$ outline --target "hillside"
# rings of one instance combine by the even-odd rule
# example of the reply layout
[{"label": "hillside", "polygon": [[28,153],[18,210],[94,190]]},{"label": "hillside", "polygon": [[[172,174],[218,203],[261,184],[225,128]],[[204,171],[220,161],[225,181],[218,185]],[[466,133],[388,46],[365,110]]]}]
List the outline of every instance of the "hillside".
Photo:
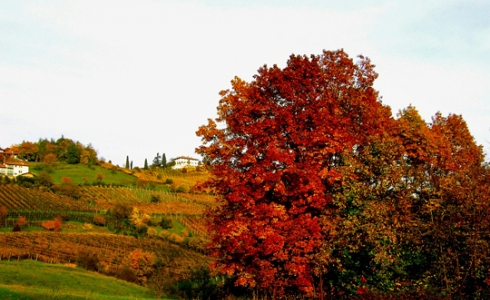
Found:
[{"label": "hillside", "polygon": [[[162,169],[147,170],[128,170],[105,164],[90,167],[82,164],[59,164],[47,173],[52,183],[42,183],[38,178],[47,174],[34,163],[32,170],[37,177],[33,179],[0,180],[0,260],[5,264],[26,260],[51,264],[67,263],[149,287],[156,293],[173,292],[182,295],[176,284],[192,275],[194,271],[208,266],[211,260],[205,254],[208,235],[203,217],[204,212],[215,205],[214,196],[204,193],[196,193],[192,188],[196,182],[203,181],[208,177],[206,172],[193,170],[186,172]],[[0,296],[8,283],[8,293],[15,293],[15,282],[0,277]],[[66,292],[73,295],[68,299],[77,299],[78,292]],[[33,287],[33,299],[37,297],[37,290]],[[34,284],[25,279],[26,285]],[[141,263],[134,265],[135,259]],[[147,297],[142,294],[138,298]]]},{"label": "hillside", "polygon": [[155,292],[143,287],[123,281],[91,272],[65,265],[53,264],[44,264],[39,262],[26,260],[28,261],[0,261],[0,268],[3,270],[0,273],[0,299],[65,299],[153,299],[157,296]]}]

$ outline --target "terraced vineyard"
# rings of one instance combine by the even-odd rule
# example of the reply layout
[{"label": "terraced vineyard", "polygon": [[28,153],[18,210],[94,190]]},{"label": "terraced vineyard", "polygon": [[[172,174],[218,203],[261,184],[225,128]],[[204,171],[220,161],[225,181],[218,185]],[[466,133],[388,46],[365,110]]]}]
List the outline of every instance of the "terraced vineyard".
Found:
[{"label": "terraced vineyard", "polygon": [[[165,214],[182,215],[201,215],[208,207],[216,205],[206,194],[201,198],[195,194],[179,194],[162,191],[155,191],[146,189],[130,188],[98,187],[84,187],[82,192],[84,200],[94,203],[100,209],[110,209],[118,202],[124,202],[129,203],[142,210],[150,214],[167,215]],[[151,203],[151,197],[157,197],[160,202]]]},{"label": "terraced vineyard", "polygon": [[3,206],[10,210],[54,211],[72,211],[95,212],[96,208],[87,204],[86,202],[73,199],[69,197],[58,195],[51,192],[40,189],[30,189],[15,185],[8,184],[6,185],[0,185],[0,206]]},{"label": "terraced vineyard", "polygon": [[[191,215],[195,216],[202,215],[207,208],[215,205],[213,196],[202,194],[180,194],[144,189],[120,187],[103,187],[93,186],[81,188],[81,195],[79,200],[56,194],[52,192],[41,189],[31,189],[9,184],[7,185],[0,185],[0,206],[4,206],[9,211],[11,216],[15,217],[19,214],[23,215],[28,212],[55,212],[59,213],[74,212],[78,212],[95,213],[113,208],[116,203],[124,202],[132,205],[149,214],[166,215]],[[158,197],[159,202],[151,202],[151,197]]]},{"label": "terraced vineyard", "polygon": [[[0,207],[8,213],[0,216],[0,260],[14,260],[31,259],[48,263],[75,263],[81,259],[96,256],[98,272],[118,276],[127,269],[129,258],[138,249],[155,256],[161,264],[165,266],[165,277],[171,277],[171,281],[188,278],[193,270],[209,265],[211,258],[206,256],[206,245],[210,237],[203,216],[207,210],[217,205],[214,196],[206,194],[168,192],[184,185],[188,192],[196,181],[205,178],[204,173],[190,175],[171,171],[163,172],[139,172],[148,177],[148,182],[159,185],[145,188],[134,185],[122,187],[108,186],[90,186],[80,185],[76,187],[76,199],[60,194],[64,191],[57,186],[51,190],[45,187],[34,187],[28,188],[12,183],[0,184]],[[141,215],[149,214],[151,219],[141,231],[128,213],[125,217],[115,217],[116,213],[121,207],[130,208],[138,208]],[[52,222],[60,216],[63,224],[59,232],[49,231],[48,222]],[[19,221],[24,217],[22,231],[11,232]],[[165,219],[171,222],[171,228],[163,227],[160,223]],[[171,178],[170,185],[163,182]],[[102,228],[104,233],[98,233]]]},{"label": "terraced vineyard", "polygon": [[80,253],[97,253],[99,261],[106,271],[117,272],[122,265],[123,260],[133,251],[137,249],[153,253],[162,261],[173,268],[182,272],[191,267],[209,263],[209,258],[196,252],[183,248],[160,239],[137,239],[133,237],[109,234],[67,233],[45,232],[17,232],[0,234],[0,259],[31,259],[51,263],[75,263]]}]

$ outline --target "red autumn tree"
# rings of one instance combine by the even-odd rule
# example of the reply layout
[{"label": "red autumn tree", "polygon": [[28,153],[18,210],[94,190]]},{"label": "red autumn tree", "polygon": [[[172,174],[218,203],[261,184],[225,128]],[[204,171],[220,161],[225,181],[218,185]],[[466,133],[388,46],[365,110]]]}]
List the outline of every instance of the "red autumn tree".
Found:
[{"label": "red autumn tree", "polygon": [[249,83],[236,77],[232,82],[232,89],[222,91],[218,111],[218,118],[199,128],[197,135],[202,137],[203,145],[195,150],[209,160],[213,176],[206,184],[220,196],[221,206],[211,213],[211,228],[215,233],[210,245],[211,253],[219,258],[217,264],[221,271],[236,278],[236,285],[258,287],[276,295],[290,291],[314,295],[322,270],[318,271],[315,256],[325,248],[325,242],[335,235],[334,212],[342,206],[335,195],[342,194],[342,182],[356,177],[351,160],[360,160],[365,147],[374,138],[380,136],[391,121],[390,109],[382,105],[372,85],[377,75],[369,59],[362,57],[356,64],[342,51],[325,51],[320,55],[290,57],[285,68],[263,66]]}]

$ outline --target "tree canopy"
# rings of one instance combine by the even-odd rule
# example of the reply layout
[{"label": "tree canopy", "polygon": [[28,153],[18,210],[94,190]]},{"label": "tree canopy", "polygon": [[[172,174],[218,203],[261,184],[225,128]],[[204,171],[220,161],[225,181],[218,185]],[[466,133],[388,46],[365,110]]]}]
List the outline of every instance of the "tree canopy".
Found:
[{"label": "tree canopy", "polygon": [[[210,226],[214,234],[210,247],[211,253],[218,258],[216,268],[234,278],[237,285],[255,287],[272,295],[295,293],[321,298],[329,294],[404,291],[409,290],[412,282],[429,282],[437,292],[464,293],[462,286],[486,286],[487,275],[478,275],[477,269],[489,268],[485,251],[470,252],[469,246],[488,241],[488,221],[481,218],[487,210],[488,190],[488,169],[484,164],[481,147],[476,145],[461,116],[451,115],[446,118],[437,113],[430,124],[424,122],[414,107],[401,111],[396,119],[392,117],[390,108],[382,103],[373,85],[377,75],[370,60],[362,55],[356,63],[343,50],[308,56],[291,55],[284,68],[263,66],[249,83],[235,76],[231,89],[221,91],[217,118],[200,127],[197,133],[204,143],[196,151],[206,158],[214,176],[204,185],[217,193],[221,206],[210,213]],[[466,231],[478,226],[478,234],[469,238]],[[463,220],[459,227],[451,226],[459,218]],[[451,244],[457,238],[459,245]]]}]

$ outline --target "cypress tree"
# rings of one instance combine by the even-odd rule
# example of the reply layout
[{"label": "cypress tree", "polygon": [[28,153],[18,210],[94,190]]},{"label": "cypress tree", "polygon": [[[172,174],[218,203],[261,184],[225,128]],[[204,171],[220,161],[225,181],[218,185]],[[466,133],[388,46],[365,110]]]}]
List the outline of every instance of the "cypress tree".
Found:
[{"label": "cypress tree", "polygon": [[165,153],[162,153],[161,164],[162,167],[165,168],[166,168],[167,164],[166,156]]},{"label": "cypress tree", "polygon": [[128,169],[130,168],[129,162],[129,158],[127,155],[126,160],[125,168]]},{"label": "cypress tree", "polygon": [[148,165],[147,160],[145,157],[144,166],[144,170],[148,170]]}]

